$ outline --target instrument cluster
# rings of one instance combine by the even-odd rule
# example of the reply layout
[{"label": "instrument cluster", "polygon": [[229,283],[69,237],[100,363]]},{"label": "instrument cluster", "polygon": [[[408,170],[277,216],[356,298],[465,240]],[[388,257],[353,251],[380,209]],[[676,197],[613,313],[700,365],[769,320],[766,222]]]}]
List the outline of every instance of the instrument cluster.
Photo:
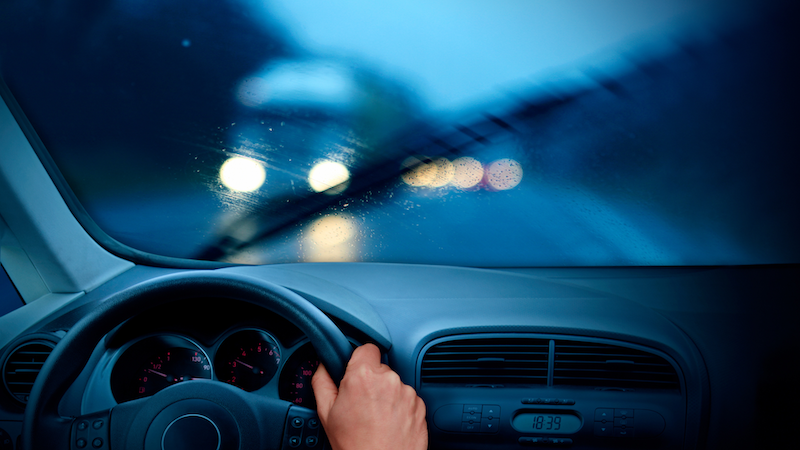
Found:
[{"label": "instrument cluster", "polygon": [[227,383],[249,392],[264,391],[266,395],[277,395],[282,399],[314,410],[316,406],[311,384],[311,378],[319,363],[316,352],[307,340],[287,347],[266,330],[255,328],[241,328],[226,333],[212,346],[204,346],[187,336],[179,334],[160,333],[140,338],[124,348],[111,373],[111,391],[116,401],[120,403],[150,396],[172,385],[199,379],[209,379]]}]

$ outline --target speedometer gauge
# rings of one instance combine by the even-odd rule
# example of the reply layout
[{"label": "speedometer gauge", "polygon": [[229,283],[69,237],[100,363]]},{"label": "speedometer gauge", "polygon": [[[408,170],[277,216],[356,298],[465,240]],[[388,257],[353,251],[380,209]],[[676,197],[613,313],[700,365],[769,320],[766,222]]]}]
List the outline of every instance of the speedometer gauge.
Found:
[{"label": "speedometer gauge", "polygon": [[208,357],[198,345],[188,339],[174,335],[158,335],[148,337],[138,341],[126,349],[114,366],[111,377],[112,392],[117,402],[124,402],[149,396],[177,383],[197,379],[212,379],[212,368]]},{"label": "speedometer gauge", "polygon": [[266,385],[276,373],[281,361],[281,352],[275,340],[265,332],[258,330],[242,330],[228,337],[219,347],[215,360],[217,373],[220,380],[248,391],[254,391]]},{"label": "speedometer gauge", "polygon": [[179,382],[197,379],[211,379],[211,365],[204,354],[192,349],[175,347],[167,349],[150,357],[141,370],[138,378],[137,395],[141,397],[152,395],[163,389]]}]

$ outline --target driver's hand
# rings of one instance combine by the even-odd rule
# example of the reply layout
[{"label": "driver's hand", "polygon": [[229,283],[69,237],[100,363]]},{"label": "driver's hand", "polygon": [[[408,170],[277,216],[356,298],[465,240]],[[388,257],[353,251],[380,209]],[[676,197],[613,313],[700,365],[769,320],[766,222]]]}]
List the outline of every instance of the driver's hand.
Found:
[{"label": "driver's hand", "polygon": [[338,389],[323,365],[319,366],[312,380],[319,416],[328,438],[334,450],[427,450],[428,434],[425,417],[426,409],[423,401],[410,386],[403,384],[398,375],[386,365],[381,363],[379,350],[374,344],[366,344],[355,350],[347,366],[345,375]]}]

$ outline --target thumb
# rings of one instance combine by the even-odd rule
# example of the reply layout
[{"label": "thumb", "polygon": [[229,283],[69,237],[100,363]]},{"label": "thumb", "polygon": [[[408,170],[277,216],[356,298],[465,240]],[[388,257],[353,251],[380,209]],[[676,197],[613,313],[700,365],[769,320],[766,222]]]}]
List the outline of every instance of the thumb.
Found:
[{"label": "thumb", "polygon": [[312,379],[312,385],[317,405],[317,412],[324,426],[326,422],[330,411],[338,396],[338,389],[324,366],[321,362]]}]

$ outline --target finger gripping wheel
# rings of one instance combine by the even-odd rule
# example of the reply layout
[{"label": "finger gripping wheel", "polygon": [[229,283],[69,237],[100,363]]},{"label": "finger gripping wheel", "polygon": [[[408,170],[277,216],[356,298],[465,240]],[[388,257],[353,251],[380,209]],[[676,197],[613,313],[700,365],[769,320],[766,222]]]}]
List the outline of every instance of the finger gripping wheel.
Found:
[{"label": "finger gripping wheel", "polygon": [[[179,273],[157,278],[132,286],[109,297],[71,328],[46,361],[33,387],[24,417],[22,439],[22,449],[100,449],[149,448],[171,450],[167,447],[200,449],[208,446],[221,449],[230,448],[319,448],[312,432],[305,429],[300,446],[283,430],[291,427],[289,416],[310,419],[314,411],[294,407],[289,403],[248,393],[223,383],[198,380],[173,386],[149,398],[123,403],[111,410],[74,418],[58,415],[58,403],[84,367],[97,343],[116,326],[143,311],[172,301],[195,298],[213,298],[240,300],[256,304],[279,314],[294,324],[307,336],[336,383],[343,377],[352,349],[345,336],[327,316],[309,302],[290,290],[252,277],[234,274],[222,270]],[[186,430],[197,430],[197,434],[205,436],[197,446],[184,447]],[[105,425],[98,428],[91,427],[101,422]]]}]

